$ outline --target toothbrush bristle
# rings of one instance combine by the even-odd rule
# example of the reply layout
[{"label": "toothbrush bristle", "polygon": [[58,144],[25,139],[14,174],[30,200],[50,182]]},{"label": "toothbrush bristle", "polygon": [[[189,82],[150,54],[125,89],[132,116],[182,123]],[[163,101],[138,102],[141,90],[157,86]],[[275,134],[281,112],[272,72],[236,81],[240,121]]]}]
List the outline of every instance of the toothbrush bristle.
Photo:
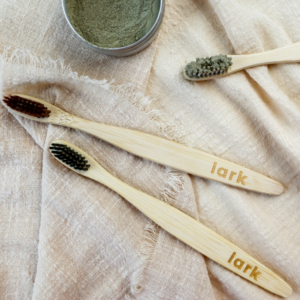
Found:
[{"label": "toothbrush bristle", "polygon": [[47,109],[47,107],[41,103],[31,100],[15,95],[4,96],[3,102],[12,109],[17,111],[34,117],[41,118],[45,118],[50,116],[51,111]]},{"label": "toothbrush bristle", "polygon": [[85,157],[66,145],[62,144],[54,143],[52,143],[50,147],[49,146],[51,152],[57,159],[71,167],[76,170],[86,171],[88,170],[90,166],[87,161]]},{"label": "toothbrush bristle", "polygon": [[228,71],[228,69],[232,64],[232,58],[225,55],[220,55],[204,58],[197,58],[196,61],[193,61],[186,65],[185,69],[185,73],[188,77],[193,78],[201,78],[218,75],[223,74]]}]

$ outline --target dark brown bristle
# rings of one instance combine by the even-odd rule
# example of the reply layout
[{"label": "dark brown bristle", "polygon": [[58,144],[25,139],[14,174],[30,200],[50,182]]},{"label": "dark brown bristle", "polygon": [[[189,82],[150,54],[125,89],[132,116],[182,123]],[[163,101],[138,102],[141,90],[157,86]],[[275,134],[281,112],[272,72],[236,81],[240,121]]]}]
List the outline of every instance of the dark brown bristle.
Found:
[{"label": "dark brown bristle", "polygon": [[76,170],[86,171],[89,169],[90,165],[88,164],[88,160],[82,155],[77,152],[71,148],[63,144],[52,143],[50,147],[49,147],[52,154],[59,160],[68,165]]},{"label": "dark brown bristle", "polygon": [[47,109],[47,107],[41,103],[31,100],[18,96],[13,95],[9,95],[4,97],[3,101],[6,105],[12,109],[17,111],[34,117],[41,118],[45,118],[50,116],[51,111]]}]

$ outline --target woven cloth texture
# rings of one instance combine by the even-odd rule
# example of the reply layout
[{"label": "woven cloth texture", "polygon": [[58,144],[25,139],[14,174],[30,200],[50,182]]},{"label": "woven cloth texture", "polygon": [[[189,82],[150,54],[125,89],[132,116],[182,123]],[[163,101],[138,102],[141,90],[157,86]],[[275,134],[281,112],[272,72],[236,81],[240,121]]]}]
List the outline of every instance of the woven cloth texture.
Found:
[{"label": "woven cloth texture", "polygon": [[183,79],[182,72],[184,65],[195,58],[220,54],[248,54],[270,50],[300,41],[300,2],[296,0],[167,0],[164,20],[159,34],[149,47],[136,55],[124,58],[109,57],[89,49],[74,34],[64,18],[60,0],[0,0],[0,94],[18,92],[43,99],[75,115],[86,119],[149,133],[207,152],[249,168],[281,182],[285,188],[282,196],[270,196],[239,189],[178,171],[135,156],[87,134],[68,128],[34,122],[13,114],[0,104],[0,299],[11,300],[94,300],[138,299],[143,300],[271,300],[280,298],[243,279],[185,245],[156,225],[124,199],[106,187],[71,171],[53,159],[49,153],[49,144],[56,138],[67,140],[86,151],[111,173],[134,187],[174,206],[195,218],[257,259],[283,278],[293,287],[293,294],[288,299],[300,299],[300,99],[300,65],[295,63],[256,67],[219,79],[194,84]]}]

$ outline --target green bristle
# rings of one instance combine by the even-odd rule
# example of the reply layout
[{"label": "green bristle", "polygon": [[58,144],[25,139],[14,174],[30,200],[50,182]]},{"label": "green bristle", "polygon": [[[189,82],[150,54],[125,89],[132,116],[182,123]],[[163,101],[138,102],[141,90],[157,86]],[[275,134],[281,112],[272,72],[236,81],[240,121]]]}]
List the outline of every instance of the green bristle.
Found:
[{"label": "green bristle", "polygon": [[222,74],[228,71],[228,69],[232,64],[232,58],[221,54],[216,56],[204,58],[197,58],[196,61],[193,61],[186,65],[185,72],[188,77],[193,78],[199,78],[218,75],[218,74]]}]

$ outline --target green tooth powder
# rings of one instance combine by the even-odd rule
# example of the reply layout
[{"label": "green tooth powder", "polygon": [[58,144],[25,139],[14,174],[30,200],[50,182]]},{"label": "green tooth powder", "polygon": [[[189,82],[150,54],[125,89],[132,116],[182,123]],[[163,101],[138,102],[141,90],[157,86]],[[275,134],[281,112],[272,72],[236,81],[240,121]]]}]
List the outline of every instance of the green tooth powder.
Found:
[{"label": "green tooth powder", "polygon": [[85,40],[94,45],[105,48],[117,48],[126,46],[134,43],[145,36],[154,24],[158,15],[160,4],[160,0],[66,0],[66,7],[68,16],[71,23],[74,28]]}]

